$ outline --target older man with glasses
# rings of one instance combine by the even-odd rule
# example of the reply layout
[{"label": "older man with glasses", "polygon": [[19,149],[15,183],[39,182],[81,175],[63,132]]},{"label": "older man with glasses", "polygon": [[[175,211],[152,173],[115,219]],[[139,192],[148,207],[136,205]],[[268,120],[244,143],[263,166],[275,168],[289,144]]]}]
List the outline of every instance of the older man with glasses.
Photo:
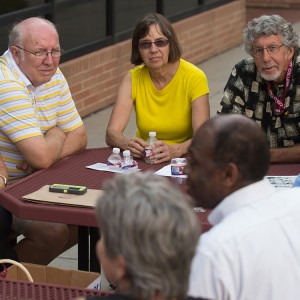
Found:
[{"label": "older man with glasses", "polygon": [[[66,80],[58,67],[62,52],[57,31],[53,23],[43,18],[33,17],[13,25],[9,38],[9,48],[0,59],[0,92],[1,96],[0,107],[1,114],[0,137],[0,148],[1,154],[9,173],[9,179],[16,179],[26,176],[34,170],[47,168],[60,159],[82,150],[86,147],[87,141],[85,128],[76,108]],[[48,264],[54,258],[77,242],[77,228],[73,226],[20,219],[13,216],[13,230],[17,236],[21,234],[25,237],[16,246],[18,257],[22,261],[44,264]]]},{"label": "older man with glasses", "polygon": [[291,24],[281,17],[277,15],[264,15],[250,21],[244,31],[244,39],[245,51],[253,57],[244,59],[235,65],[224,90],[224,93],[219,113],[239,113],[255,120],[266,132],[271,153],[271,161],[274,163],[293,163],[300,162],[300,59],[298,41],[298,37]]}]

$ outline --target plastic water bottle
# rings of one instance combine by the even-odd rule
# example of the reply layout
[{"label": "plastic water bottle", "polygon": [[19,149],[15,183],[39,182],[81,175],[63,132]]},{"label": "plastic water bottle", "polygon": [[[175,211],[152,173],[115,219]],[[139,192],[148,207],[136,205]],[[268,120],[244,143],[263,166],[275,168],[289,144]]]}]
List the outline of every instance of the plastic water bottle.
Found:
[{"label": "plastic water bottle", "polygon": [[293,184],[293,187],[300,187],[300,175],[299,173],[295,180]]},{"label": "plastic water bottle", "polygon": [[187,163],[185,158],[175,158],[171,160],[171,175],[184,175],[184,167],[185,167]]},{"label": "plastic water bottle", "polygon": [[138,168],[138,164],[137,163],[133,158],[131,155],[130,150],[125,150],[124,149],[123,154],[122,169],[136,169]]},{"label": "plastic water bottle", "polygon": [[113,148],[112,150],[112,154],[108,157],[107,164],[108,165],[110,166],[121,167],[122,163],[122,159],[120,153],[120,149],[118,148]]},{"label": "plastic water bottle", "polygon": [[146,147],[145,148],[145,162],[149,163],[153,163],[155,160],[149,158],[152,153],[152,152],[154,148],[153,144],[154,145],[157,141],[156,134],[156,132],[151,131],[150,133],[149,131],[149,136],[147,142],[150,145]]}]

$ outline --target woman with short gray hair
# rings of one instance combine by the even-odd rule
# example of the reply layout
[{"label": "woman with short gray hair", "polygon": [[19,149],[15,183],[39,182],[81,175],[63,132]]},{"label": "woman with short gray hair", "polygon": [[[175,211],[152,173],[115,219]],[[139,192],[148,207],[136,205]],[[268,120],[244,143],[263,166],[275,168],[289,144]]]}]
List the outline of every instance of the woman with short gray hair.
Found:
[{"label": "woman with short gray hair", "polygon": [[96,210],[101,237],[97,245],[97,254],[107,278],[116,288],[117,293],[108,297],[112,299],[137,299],[141,300],[164,299],[186,299],[190,267],[199,234],[199,224],[189,202],[189,198],[164,178],[150,173],[143,173],[139,172],[131,175],[117,175],[103,186],[104,195],[98,201]]}]

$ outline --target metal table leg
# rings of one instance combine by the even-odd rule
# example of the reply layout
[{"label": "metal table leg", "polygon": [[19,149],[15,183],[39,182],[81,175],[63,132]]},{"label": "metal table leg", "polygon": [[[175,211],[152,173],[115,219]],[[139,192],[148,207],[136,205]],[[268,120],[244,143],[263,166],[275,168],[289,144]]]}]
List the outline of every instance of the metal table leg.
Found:
[{"label": "metal table leg", "polygon": [[78,226],[78,270],[90,271],[89,270],[89,227],[83,226]]},{"label": "metal table leg", "polygon": [[96,253],[96,246],[97,242],[99,239],[99,233],[98,228],[92,227],[90,227],[90,271],[95,272],[100,272],[100,267],[98,259]]}]

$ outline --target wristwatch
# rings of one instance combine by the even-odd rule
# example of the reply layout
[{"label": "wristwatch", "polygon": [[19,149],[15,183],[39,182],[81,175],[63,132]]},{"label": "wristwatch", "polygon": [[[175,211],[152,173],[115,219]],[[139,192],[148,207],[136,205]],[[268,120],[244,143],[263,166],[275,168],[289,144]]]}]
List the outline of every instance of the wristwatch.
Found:
[{"label": "wristwatch", "polygon": [[5,176],[1,175],[0,174],[0,178],[2,178],[4,183],[4,186],[8,185],[7,184],[7,178]]}]

